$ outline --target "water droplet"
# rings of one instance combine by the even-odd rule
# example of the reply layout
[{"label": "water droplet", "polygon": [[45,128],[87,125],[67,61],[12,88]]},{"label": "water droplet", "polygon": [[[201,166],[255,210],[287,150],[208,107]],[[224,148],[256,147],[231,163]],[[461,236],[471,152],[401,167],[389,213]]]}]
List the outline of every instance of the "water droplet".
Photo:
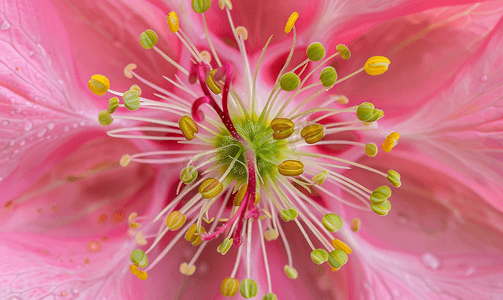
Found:
[{"label": "water droplet", "polygon": [[37,137],[41,137],[46,133],[47,129],[43,128],[39,130],[37,134]]},{"label": "water droplet", "polygon": [[13,115],[17,112],[13,109],[11,109],[10,112],[11,115]]},{"label": "water droplet", "polygon": [[33,128],[33,124],[32,122],[28,120],[28,122],[27,120],[24,124],[24,130],[27,131],[31,130]]},{"label": "water droplet", "polygon": [[21,140],[20,145],[20,146],[24,146],[26,143],[26,141],[25,140]]},{"label": "water droplet", "polygon": [[11,25],[10,24],[5,18],[3,22],[0,26],[0,30],[5,30],[9,29]]},{"label": "water droplet", "polygon": [[469,276],[473,274],[476,270],[476,268],[474,267],[470,267],[465,273],[466,276]]},{"label": "water droplet", "polygon": [[435,270],[439,268],[440,266],[440,261],[437,257],[430,253],[426,253],[422,255],[422,260],[425,265],[433,270]]},{"label": "water droplet", "polygon": [[78,126],[77,122],[76,124],[75,122],[73,125],[73,128],[77,128]]},{"label": "water droplet", "polygon": [[488,79],[486,75],[484,75],[480,77],[480,81],[483,82],[487,81],[487,79]]},{"label": "water droplet", "polygon": [[12,104],[16,103],[16,99],[13,97],[12,97],[9,99]]},{"label": "water droplet", "polygon": [[85,122],[83,121],[81,121],[80,124],[81,126],[85,126]]},{"label": "water droplet", "polygon": [[97,241],[92,241],[87,244],[87,250],[90,252],[99,252],[101,248],[101,246],[99,242]]},{"label": "water droplet", "polygon": [[3,177],[0,177],[0,183],[3,179]]},{"label": "water droplet", "polygon": [[11,122],[7,120],[3,120],[2,122],[2,126],[8,126],[10,123]]},{"label": "water droplet", "polygon": [[9,143],[10,146],[14,146],[15,142],[15,140],[11,140]]},{"label": "water droplet", "polygon": [[65,132],[68,132],[69,130],[69,126],[65,126],[64,129]]},{"label": "water droplet", "polygon": [[50,122],[48,125],[48,129],[50,130],[54,129],[55,125],[53,122]]},{"label": "water droplet", "polygon": [[30,102],[26,102],[26,106],[30,107],[34,105]]},{"label": "water droplet", "polygon": [[76,295],[80,294],[79,293],[78,289],[74,288],[72,288],[71,291],[72,294]]},{"label": "water droplet", "polygon": [[33,56],[34,54],[34,52],[32,51],[30,51],[29,56]]}]

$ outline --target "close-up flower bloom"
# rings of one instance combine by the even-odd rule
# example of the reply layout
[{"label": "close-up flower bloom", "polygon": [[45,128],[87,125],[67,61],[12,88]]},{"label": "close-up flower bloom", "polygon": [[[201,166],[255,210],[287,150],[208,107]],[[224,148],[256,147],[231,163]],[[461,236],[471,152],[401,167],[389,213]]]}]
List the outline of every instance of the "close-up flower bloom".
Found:
[{"label": "close-up flower bloom", "polygon": [[5,0],[0,2],[0,264],[0,299],[250,299],[503,299],[503,1],[449,1],[375,1],[97,0]]}]

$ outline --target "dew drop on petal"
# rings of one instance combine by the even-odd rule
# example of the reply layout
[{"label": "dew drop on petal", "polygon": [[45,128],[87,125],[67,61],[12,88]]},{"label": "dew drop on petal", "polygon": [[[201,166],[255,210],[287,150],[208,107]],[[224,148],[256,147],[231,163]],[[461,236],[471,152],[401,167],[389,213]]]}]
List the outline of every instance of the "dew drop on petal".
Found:
[{"label": "dew drop on petal", "polygon": [[26,141],[25,140],[21,140],[20,145],[20,146],[24,146],[26,143]]},{"label": "dew drop on petal", "polygon": [[87,244],[87,250],[90,252],[99,252],[101,248],[101,246],[99,242],[97,241],[92,241]]},{"label": "dew drop on petal", "polygon": [[483,82],[487,81],[488,77],[487,79],[487,75],[484,75],[480,77],[480,81]]},{"label": "dew drop on petal", "polygon": [[28,122],[27,120],[24,124],[24,130],[27,131],[31,130],[33,128],[33,124],[32,122],[28,120]]},{"label": "dew drop on petal", "polygon": [[48,129],[50,130],[54,129],[55,125],[53,122],[50,122],[48,125]]},{"label": "dew drop on petal", "polygon": [[37,134],[37,137],[41,137],[46,133],[47,129],[43,128],[39,130]]},{"label": "dew drop on petal", "polygon": [[9,99],[12,104],[16,103],[16,99],[13,97],[12,97]]},{"label": "dew drop on petal", "polygon": [[69,130],[69,126],[65,126],[64,129],[65,132],[68,132]]},{"label": "dew drop on petal", "polygon": [[2,122],[2,126],[8,126],[10,123],[11,122],[7,120],[3,120]]},{"label": "dew drop on petal", "polygon": [[425,265],[431,269],[434,270],[438,269],[440,266],[440,261],[437,257],[430,253],[426,253],[422,255],[422,260]]},{"label": "dew drop on petal", "polygon": [[469,276],[473,274],[476,270],[476,268],[474,267],[470,267],[465,273],[466,276]]},{"label": "dew drop on petal", "polygon": [[4,17],[4,20],[2,24],[0,26],[0,30],[3,30],[1,31],[9,29],[11,25],[10,24]]}]

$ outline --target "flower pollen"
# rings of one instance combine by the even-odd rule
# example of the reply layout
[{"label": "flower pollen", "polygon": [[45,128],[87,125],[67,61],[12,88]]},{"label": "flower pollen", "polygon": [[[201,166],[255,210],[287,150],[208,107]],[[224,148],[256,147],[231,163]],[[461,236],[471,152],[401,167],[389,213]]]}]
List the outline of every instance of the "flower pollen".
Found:
[{"label": "flower pollen", "polygon": [[[133,163],[164,164],[179,166],[180,178],[176,195],[152,220],[160,226],[156,235],[144,234],[141,222],[150,217],[131,214],[129,218],[129,233],[140,247],[149,245],[147,250],[135,249],[131,254],[130,272],[142,280],[148,280],[147,273],[166,257],[177,241],[183,238],[199,249],[189,262],[184,262],[180,267],[180,272],[188,277],[196,272],[196,261],[209,240],[220,238],[222,242],[216,251],[225,256],[232,247],[237,248],[233,272],[222,278],[221,293],[225,296],[235,296],[239,291],[244,298],[254,298],[260,288],[251,276],[251,258],[252,230],[258,230],[268,285],[266,299],[276,299],[272,286],[266,247],[267,242],[281,238],[289,259],[283,270],[291,280],[301,276],[295,268],[290,247],[281,222],[295,223],[311,250],[311,259],[316,264],[325,265],[337,270],[347,263],[351,248],[333,235],[344,226],[341,217],[318,204],[308,195],[313,191],[351,206],[385,216],[391,208],[390,202],[391,190],[386,186],[368,188],[342,175],[340,171],[354,167],[378,174],[387,179],[397,188],[401,185],[399,173],[391,170],[386,173],[361,164],[332,155],[309,151],[313,146],[343,144],[360,147],[362,153],[372,157],[378,153],[375,143],[362,143],[331,138],[331,134],[347,131],[375,130],[375,123],[384,116],[384,112],[368,102],[344,108],[335,108],[350,102],[346,96],[325,96],[330,100],[321,105],[312,106],[312,100],[330,90],[335,86],[365,71],[370,75],[380,75],[388,69],[390,61],[382,56],[371,57],[363,67],[340,79],[333,67],[322,68],[337,57],[346,60],[352,55],[346,45],[339,45],[331,56],[319,42],[312,43],[308,48],[305,61],[294,67],[290,66],[296,43],[295,21],[300,17],[297,12],[292,13],[286,24],[284,31],[293,35],[292,48],[267,99],[261,99],[256,91],[258,69],[271,38],[265,44],[254,74],[249,65],[245,44],[249,31],[243,27],[234,27],[230,11],[232,7],[230,0],[219,1],[220,8],[226,11],[230,25],[242,56],[246,91],[235,91],[232,82],[235,72],[232,64],[222,62],[210,38],[204,12],[210,9],[210,1],[192,1],[192,7],[202,18],[210,51],[199,50],[184,31],[175,12],[170,12],[167,17],[169,32],[177,37],[191,55],[190,69],[186,69],[156,46],[159,37],[152,29],[146,29],[140,36],[140,44],[148,51],[154,50],[179,71],[182,77],[164,78],[182,93],[171,92],[141,77],[137,64],[131,63],[124,68],[125,76],[153,89],[158,99],[150,99],[142,95],[140,86],[134,85],[127,91],[120,92],[110,89],[110,81],[104,75],[94,75],[89,82],[89,88],[97,95],[112,94],[108,109],[99,113],[98,120],[101,125],[109,126],[116,120],[124,120],[134,125],[111,129],[106,133],[111,137],[155,140],[188,145],[190,149],[156,151],[122,155],[119,162],[124,168]],[[177,231],[176,235],[155,259],[149,259],[149,255],[169,231]],[[388,153],[396,145],[399,135],[394,133],[385,139],[382,149]],[[334,185],[358,200],[358,205],[334,193],[332,188],[326,188],[327,183]],[[347,122],[319,122],[337,114],[350,114],[354,120]],[[239,280],[236,276],[243,255],[246,259],[246,277]],[[293,107],[293,101],[302,92],[314,91]],[[142,114],[149,109],[167,114],[165,118]],[[360,220],[354,219],[351,228],[354,233],[360,229]],[[308,64],[316,64],[308,74],[302,75]],[[305,85],[316,72],[317,82]]]}]

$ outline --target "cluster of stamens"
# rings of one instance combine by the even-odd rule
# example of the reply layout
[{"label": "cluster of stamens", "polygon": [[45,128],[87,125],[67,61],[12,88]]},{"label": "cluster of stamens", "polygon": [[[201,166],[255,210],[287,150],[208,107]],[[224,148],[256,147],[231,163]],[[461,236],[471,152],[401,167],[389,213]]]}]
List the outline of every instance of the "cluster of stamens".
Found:
[{"label": "cluster of stamens", "polygon": [[[289,243],[279,219],[296,224],[312,250],[311,259],[316,264],[328,263],[334,272],[347,263],[351,248],[332,234],[341,229],[343,224],[341,217],[321,206],[308,195],[315,189],[327,199],[338,200],[348,205],[385,216],[390,210],[391,189],[384,185],[371,190],[339,173],[337,169],[361,168],[387,178],[395,188],[401,185],[399,174],[392,169],[385,173],[367,166],[330,155],[305,151],[300,148],[316,145],[344,144],[362,147],[370,158],[377,154],[376,144],[330,139],[330,134],[354,130],[375,130],[374,123],[384,116],[384,112],[368,102],[342,109],[330,108],[331,104],[345,105],[349,100],[344,96],[330,97],[329,101],[314,108],[302,110],[315,97],[326,92],[336,85],[364,71],[370,75],[379,75],[387,71],[390,61],[381,55],[370,58],[362,68],[340,79],[335,69],[329,66],[319,71],[319,82],[304,86],[308,79],[331,60],[339,56],[344,60],[350,59],[350,50],[344,45],[338,45],[335,53],[327,57],[323,45],[317,42],[307,46],[306,60],[287,71],[295,48],[296,38],[295,20],[300,16],[293,12],[285,26],[285,33],[293,32],[293,43],[288,57],[262,110],[257,110],[256,76],[252,78],[244,44],[248,34],[244,27],[235,27],[230,14],[232,7],[230,0],[219,0],[220,8],[225,10],[243,58],[247,90],[246,99],[241,99],[232,87],[233,69],[231,63],[222,64],[210,39],[204,14],[210,7],[210,0],[192,1],[194,11],[201,14],[211,53],[199,50],[182,30],[176,12],[169,13],[167,20],[171,33],[176,35],[192,55],[191,69],[187,70],[155,46],[159,37],[150,28],[140,35],[140,43],[146,49],[153,49],[187,77],[185,81],[175,75],[175,79],[163,77],[188,96],[182,97],[147,81],[137,73],[135,64],[126,65],[124,72],[127,78],[134,78],[157,91],[158,100],[146,99],[137,85],[122,93],[111,90],[109,81],[104,75],[94,75],[89,82],[89,88],[97,95],[112,94],[108,109],[99,113],[98,120],[104,126],[110,125],[115,118],[152,124],[113,129],[107,132],[111,137],[159,140],[191,145],[202,150],[171,150],[122,155],[119,163],[125,167],[131,163],[178,164],[189,161],[181,170],[176,196],[152,221],[164,220],[155,235],[143,236],[140,220],[146,219],[133,212],[129,218],[130,232],[139,246],[148,245],[147,239],[154,239],[147,250],[136,249],[132,251],[130,271],[144,281],[149,271],[167,255],[177,241],[185,234],[185,240],[199,248],[191,261],[180,266],[180,273],[189,276],[196,271],[195,263],[208,241],[225,235],[216,251],[225,256],[233,246],[238,249],[232,274],[222,280],[221,293],[225,296],[234,296],[239,291],[244,298],[254,298],[258,290],[256,283],[251,277],[250,255],[252,230],[259,230],[268,284],[268,292],[263,299],[277,299],[272,290],[265,240],[269,242],[281,238],[289,255],[284,270],[289,278],[296,279],[298,274],[294,267]],[[117,116],[115,110],[136,111],[147,109],[159,110],[178,117],[178,122],[167,121],[174,118],[159,119],[126,114]],[[149,265],[148,255],[170,230],[179,232]],[[352,203],[322,186],[328,181],[359,200],[361,204]],[[341,113],[356,114],[355,121],[320,124],[320,121]],[[236,276],[246,239],[247,277],[239,281]],[[396,145],[399,135],[395,132],[385,138],[382,148],[386,153]],[[313,89],[317,90],[291,110],[289,105],[298,94]],[[322,61],[300,80],[308,64]],[[356,233],[360,227],[360,220],[353,219],[352,230]],[[272,37],[265,45],[255,71],[256,75],[262,58]],[[202,113],[203,103],[212,108],[207,115]],[[201,90],[199,94],[188,86],[197,83]],[[187,195],[189,200],[176,210]],[[306,227],[318,241],[312,241]],[[230,200],[232,204],[230,211],[225,207]]]}]

